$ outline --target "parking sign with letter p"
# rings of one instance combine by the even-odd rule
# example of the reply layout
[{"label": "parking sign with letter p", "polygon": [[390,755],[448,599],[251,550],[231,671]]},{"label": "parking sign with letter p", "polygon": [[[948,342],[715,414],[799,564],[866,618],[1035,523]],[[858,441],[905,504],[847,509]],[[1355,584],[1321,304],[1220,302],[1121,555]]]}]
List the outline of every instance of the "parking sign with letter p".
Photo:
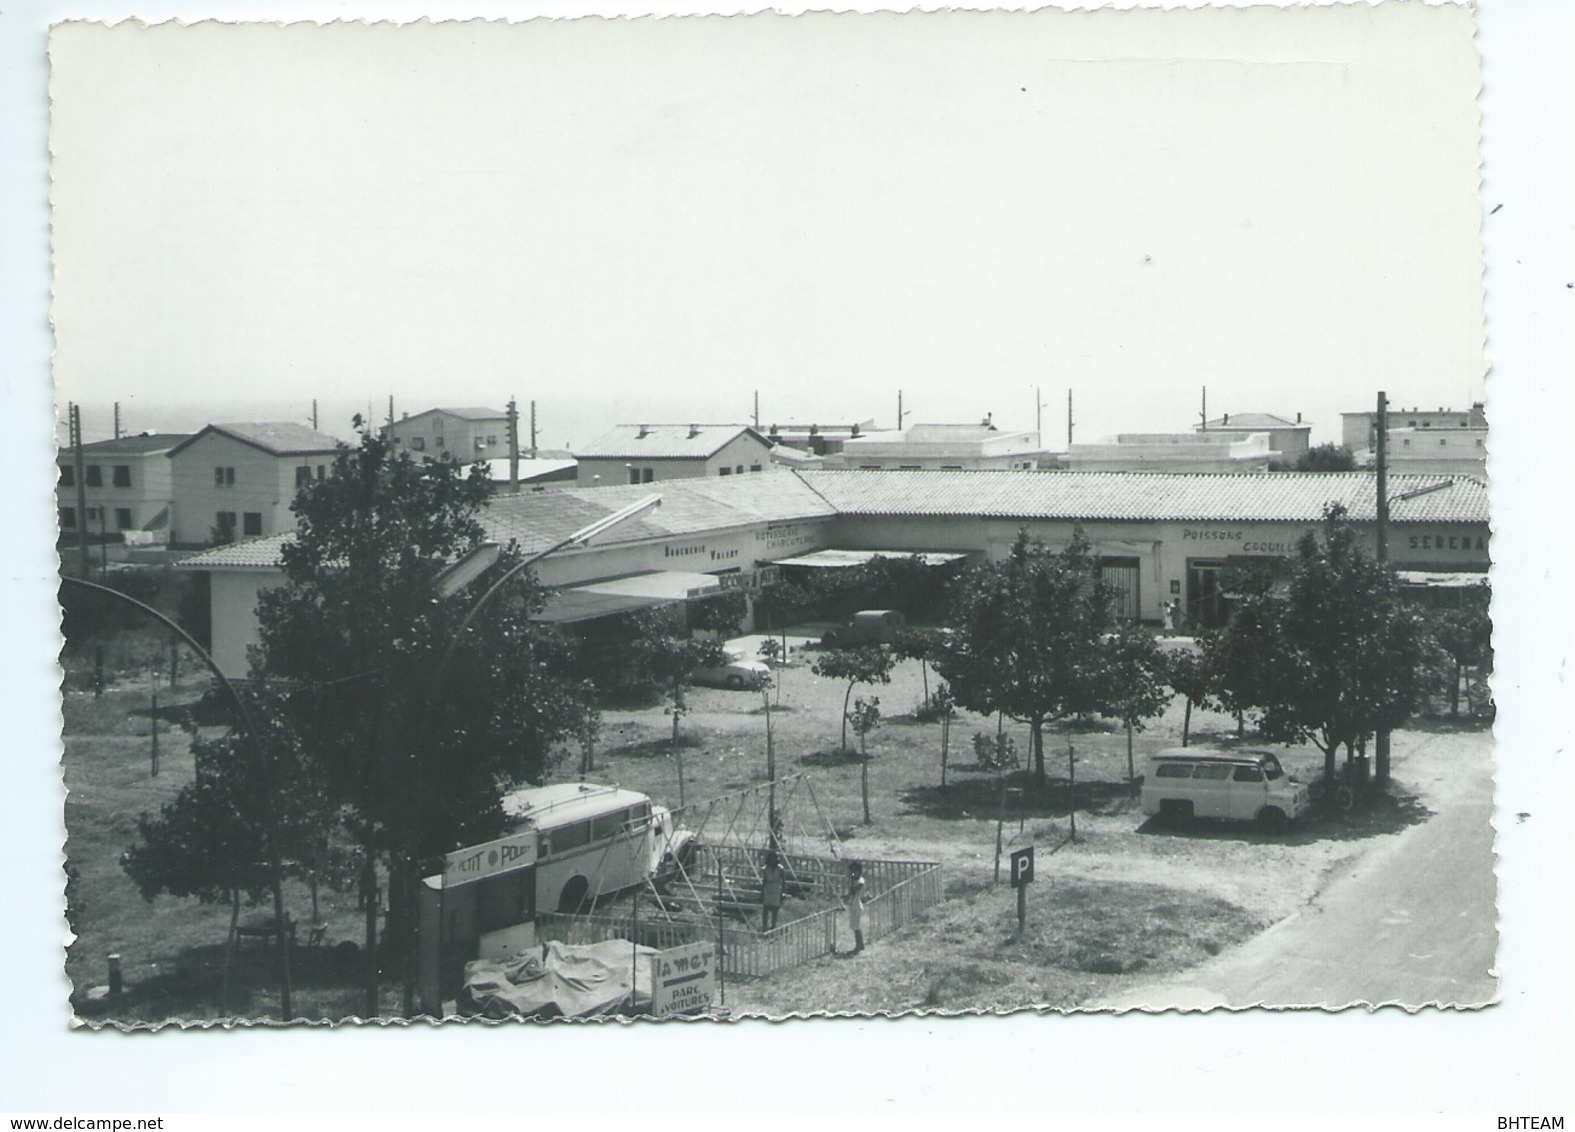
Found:
[{"label": "parking sign with letter p", "polygon": [[1030,846],[1013,852],[1010,859],[1010,869],[1011,883],[1013,887],[1021,887],[1034,882],[1034,848]]}]

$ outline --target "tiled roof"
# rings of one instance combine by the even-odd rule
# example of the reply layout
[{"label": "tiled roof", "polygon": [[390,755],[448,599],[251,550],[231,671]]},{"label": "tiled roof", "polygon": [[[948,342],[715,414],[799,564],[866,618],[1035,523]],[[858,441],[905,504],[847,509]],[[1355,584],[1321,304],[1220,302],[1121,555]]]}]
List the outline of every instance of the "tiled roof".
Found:
[{"label": "tiled roof", "polygon": [[184,559],[179,564],[181,568],[201,569],[214,568],[247,568],[270,569],[279,566],[281,547],[293,537],[290,531],[241,541],[207,550]]},{"label": "tiled roof", "polygon": [[1208,421],[1202,428],[1207,429],[1285,429],[1310,428],[1310,422],[1302,421],[1293,421],[1268,413],[1247,412],[1230,414]]},{"label": "tiled roof", "polygon": [[[580,529],[654,493],[662,496],[661,506],[610,531],[596,546],[694,534],[764,522],[787,522],[844,515],[985,517],[1017,520],[1248,521],[1319,522],[1328,502],[1342,502],[1356,521],[1372,521],[1376,514],[1376,481],[1369,473],[1290,473],[1196,474],[1004,471],[833,471],[815,470],[673,480],[650,484],[534,491],[494,496],[479,517],[489,538],[505,544],[514,540],[526,555],[547,549]],[[1487,522],[1489,493],[1483,481],[1467,476],[1407,474],[1388,477],[1393,524]],[[276,566],[287,532],[204,551],[182,563],[191,568],[263,568]],[[1404,499],[1405,495],[1440,484],[1449,485]]]},{"label": "tiled roof", "polygon": [[700,425],[656,424],[652,425],[619,425],[583,447],[575,450],[574,455],[580,459],[619,459],[708,458],[742,434],[749,433],[765,447],[768,442],[750,427],[741,425]]},{"label": "tiled roof", "polygon": [[[1300,473],[1190,474],[1091,472],[979,471],[813,471],[795,472],[842,514],[978,516],[1017,519],[1319,522],[1327,503],[1342,502],[1355,522],[1376,519],[1376,478],[1370,473]],[[1466,476],[1390,475],[1391,522],[1487,522],[1489,497],[1484,483]],[[1451,486],[1402,500],[1408,492],[1448,481]]]},{"label": "tiled roof", "polygon": [[467,420],[497,420],[506,419],[506,411],[484,407],[437,407],[404,417],[395,425],[411,420],[437,413],[441,413]]},{"label": "tiled roof", "polygon": [[679,479],[650,484],[576,488],[494,496],[481,518],[490,538],[506,543],[514,538],[526,554],[547,548],[583,527],[655,493],[662,497],[661,506],[616,528],[598,541],[598,545],[675,535],[700,534],[714,530],[763,522],[779,522],[834,516],[834,509],[796,475],[782,470],[734,476]]},{"label": "tiled roof", "polygon": [[[143,455],[166,451],[173,448],[189,438],[191,434],[181,433],[146,433],[136,436],[123,436],[119,438],[83,444],[84,455],[89,457],[114,454]],[[62,447],[59,452],[62,460],[70,458],[75,450],[69,447]]]},{"label": "tiled roof", "polygon": [[277,456],[333,454],[341,442],[333,436],[294,422],[243,422],[237,423],[211,424],[172,449],[170,453],[173,457],[209,433],[219,433]]}]

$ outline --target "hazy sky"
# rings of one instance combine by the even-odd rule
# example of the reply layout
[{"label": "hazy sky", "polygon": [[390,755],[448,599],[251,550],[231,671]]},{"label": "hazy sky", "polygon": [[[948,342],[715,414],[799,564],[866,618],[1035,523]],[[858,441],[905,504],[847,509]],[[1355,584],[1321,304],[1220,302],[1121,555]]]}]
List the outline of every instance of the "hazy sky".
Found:
[{"label": "hazy sky", "polygon": [[899,387],[914,421],[979,419],[1033,428],[1036,384],[1043,388],[1045,441],[1065,442],[1067,388],[1075,389],[1079,441],[1115,432],[1190,428],[1206,384],[1210,412],[1303,412],[1331,440],[1341,411],[1368,408],[1381,387],[1395,404],[1460,405],[1482,397],[1476,54],[1467,9],[1391,5],[1303,10],[813,16],[392,26],[65,25],[52,39],[58,398],[87,403],[89,436],[108,433],[108,403],[120,399],[128,428],[193,427],[209,419],[307,416],[318,397],[325,429],[345,433],[351,411],[400,409],[537,400],[545,446],[580,443],[617,421],[748,420],[758,389],[762,420],[894,419]]}]

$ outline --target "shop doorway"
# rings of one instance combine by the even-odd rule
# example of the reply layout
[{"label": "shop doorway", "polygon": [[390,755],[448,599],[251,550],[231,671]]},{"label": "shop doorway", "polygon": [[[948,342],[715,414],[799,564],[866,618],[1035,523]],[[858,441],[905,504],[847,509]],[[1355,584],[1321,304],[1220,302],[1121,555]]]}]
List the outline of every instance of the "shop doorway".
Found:
[{"label": "shop doorway", "polygon": [[1140,563],[1138,558],[1103,557],[1099,560],[1102,579],[1113,595],[1112,612],[1116,619],[1126,621],[1140,620],[1140,582],[1139,571]]},{"label": "shop doorway", "polygon": [[1227,598],[1223,586],[1223,576],[1228,564],[1222,560],[1188,560],[1187,568],[1186,597],[1181,627],[1184,631],[1193,632],[1202,629],[1216,629],[1224,625],[1228,614]]}]

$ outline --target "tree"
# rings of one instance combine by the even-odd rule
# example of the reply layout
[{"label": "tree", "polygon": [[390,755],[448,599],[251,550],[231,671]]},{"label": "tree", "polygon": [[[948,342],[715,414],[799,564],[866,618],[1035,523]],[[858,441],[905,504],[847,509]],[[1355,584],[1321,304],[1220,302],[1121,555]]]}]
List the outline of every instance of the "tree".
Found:
[{"label": "tree", "polygon": [[1146,720],[1163,712],[1170,699],[1165,683],[1165,661],[1152,632],[1135,623],[1123,623],[1103,641],[1108,664],[1103,682],[1105,698],[1099,712],[1106,717],[1120,719],[1126,729],[1129,782],[1135,789],[1136,779],[1133,746],[1133,732],[1143,729]]},{"label": "tree", "polygon": [[1456,608],[1430,611],[1426,616],[1428,631],[1447,658],[1450,669],[1448,682],[1451,716],[1458,715],[1461,675],[1465,668],[1492,668],[1492,625],[1489,613],[1489,596],[1485,587],[1466,595],[1462,604]]},{"label": "tree", "polygon": [[1395,573],[1366,553],[1339,506],[1329,509],[1323,539],[1309,531],[1298,543],[1293,577],[1282,610],[1262,692],[1262,732],[1270,739],[1292,743],[1311,741],[1325,753],[1325,779],[1335,778],[1335,751],[1344,746],[1348,760],[1361,753],[1377,730],[1401,726],[1424,698],[1427,685],[1427,637],[1422,620],[1401,602]]},{"label": "tree", "polygon": [[[229,1011],[229,976],[242,901],[257,904],[271,888],[271,873],[267,807],[267,782],[251,740],[236,731],[214,738],[199,737],[192,726],[191,748],[196,775],[155,815],[143,813],[137,819],[137,840],[121,855],[121,866],[147,901],[162,893],[206,904],[225,903],[230,912],[221,979],[221,1011]],[[334,821],[304,750],[275,725],[262,736],[273,762],[280,856],[289,860],[291,873],[310,879],[314,866],[325,861]]]},{"label": "tree", "polygon": [[929,666],[939,647],[942,634],[933,629],[910,627],[905,627],[895,632],[891,647],[893,655],[899,659],[915,659],[920,662],[923,700],[925,705],[930,704],[930,693],[928,681]]},{"label": "tree", "polygon": [[[449,459],[416,461],[364,428],[358,446],[340,446],[328,478],[303,487],[293,504],[298,529],[281,550],[284,584],[258,596],[259,645],[253,656],[253,677],[292,688],[281,704],[288,728],[311,754],[330,802],[343,809],[348,829],[362,850],[366,889],[375,888],[375,863],[385,858],[396,880],[390,891],[391,929],[402,944],[408,943],[415,865],[457,847],[497,837],[503,828],[499,785],[542,780],[561,739],[574,733],[584,718],[585,692],[566,677],[573,651],[564,637],[529,620],[544,600],[527,569],[458,636],[473,598],[523,561],[520,550],[511,544],[467,592],[442,601],[433,586],[445,565],[476,549],[485,535],[477,517],[491,490],[480,464],[468,471]],[[369,921],[369,953],[376,939]]]},{"label": "tree", "polygon": [[1347,447],[1330,442],[1314,446],[1299,456],[1294,469],[1301,472],[1342,472],[1354,470],[1355,464],[1354,456]]},{"label": "tree", "polygon": [[1205,668],[1212,676],[1211,686],[1224,710],[1236,716],[1238,735],[1243,733],[1246,713],[1264,704],[1269,696],[1270,664],[1278,645],[1279,621],[1284,603],[1273,595],[1273,577],[1264,569],[1234,569],[1226,581],[1236,598],[1225,626],[1197,637]]},{"label": "tree", "polygon": [[880,725],[881,715],[878,697],[872,696],[868,701],[860,696],[846,716],[858,737],[861,769],[861,790],[864,825],[872,822],[869,799],[867,736]]},{"label": "tree", "polygon": [[849,704],[855,684],[889,684],[895,658],[880,646],[865,646],[854,649],[840,649],[827,652],[815,661],[812,670],[817,676],[847,681],[842,718],[840,749],[847,750],[847,735]]},{"label": "tree", "polygon": [[1111,596],[1098,571],[1090,543],[1079,527],[1065,551],[1053,552],[1021,531],[1006,559],[973,567],[959,579],[952,594],[953,632],[942,641],[934,663],[959,705],[980,713],[1000,712],[1030,726],[1034,774],[1041,787],[1046,781],[1042,731],[1047,723],[1073,716],[1094,714],[1109,702],[1110,650],[1104,638],[1112,625]]},{"label": "tree", "polygon": [[1194,708],[1208,704],[1213,682],[1213,675],[1203,654],[1193,649],[1179,649],[1163,655],[1163,676],[1170,687],[1185,700],[1182,742],[1183,748],[1189,744],[1190,732],[1190,717]]}]

